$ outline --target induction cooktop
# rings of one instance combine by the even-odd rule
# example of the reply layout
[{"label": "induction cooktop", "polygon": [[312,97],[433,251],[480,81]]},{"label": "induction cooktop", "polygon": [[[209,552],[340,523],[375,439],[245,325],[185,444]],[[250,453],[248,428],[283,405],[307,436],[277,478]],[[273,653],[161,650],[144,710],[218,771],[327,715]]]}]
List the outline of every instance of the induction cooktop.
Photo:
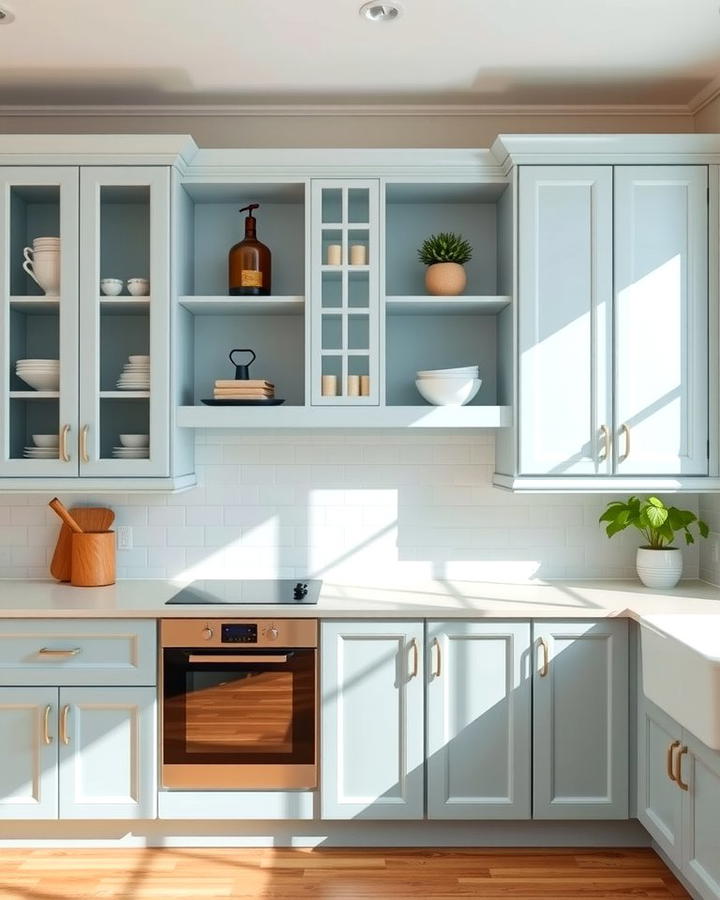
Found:
[{"label": "induction cooktop", "polygon": [[317,605],[322,581],[310,579],[306,580],[286,579],[239,579],[237,580],[202,580],[191,582],[166,602],[167,605]]}]

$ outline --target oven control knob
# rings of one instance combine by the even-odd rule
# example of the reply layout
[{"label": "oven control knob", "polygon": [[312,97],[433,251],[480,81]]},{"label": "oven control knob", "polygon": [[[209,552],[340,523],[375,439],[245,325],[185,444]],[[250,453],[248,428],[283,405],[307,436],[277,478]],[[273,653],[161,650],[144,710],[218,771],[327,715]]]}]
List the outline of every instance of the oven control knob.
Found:
[{"label": "oven control knob", "polygon": [[277,640],[279,636],[279,628],[275,625],[271,625],[266,631],[266,638],[271,641]]},{"label": "oven control knob", "polygon": [[214,634],[213,630],[210,626],[206,626],[202,632],[203,637],[207,640],[211,640]]}]

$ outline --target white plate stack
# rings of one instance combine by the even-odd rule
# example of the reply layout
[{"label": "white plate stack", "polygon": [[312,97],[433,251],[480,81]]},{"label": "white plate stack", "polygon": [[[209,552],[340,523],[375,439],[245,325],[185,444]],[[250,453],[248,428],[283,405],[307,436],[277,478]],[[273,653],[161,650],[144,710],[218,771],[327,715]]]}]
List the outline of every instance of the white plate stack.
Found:
[{"label": "white plate stack", "polygon": [[33,441],[33,446],[28,446],[24,448],[24,457],[30,459],[59,459],[59,438],[57,434],[43,435],[42,434],[32,435]]},{"label": "white plate stack", "polygon": [[16,361],[16,375],[37,391],[55,391],[59,390],[60,372],[60,365],[59,360],[45,359],[26,359]]},{"label": "white plate stack", "polygon": [[470,402],[476,395],[482,383],[479,377],[479,366],[469,366],[456,368],[421,371],[417,372],[416,385],[419,392],[428,403],[439,406],[461,406]]},{"label": "white plate stack", "polygon": [[120,459],[145,459],[149,458],[149,434],[120,434],[119,439],[120,445],[113,448],[113,458]]},{"label": "white plate stack", "polygon": [[116,385],[118,390],[135,391],[148,391],[150,388],[150,356],[130,355],[127,363],[124,364],[123,371],[118,380]]}]

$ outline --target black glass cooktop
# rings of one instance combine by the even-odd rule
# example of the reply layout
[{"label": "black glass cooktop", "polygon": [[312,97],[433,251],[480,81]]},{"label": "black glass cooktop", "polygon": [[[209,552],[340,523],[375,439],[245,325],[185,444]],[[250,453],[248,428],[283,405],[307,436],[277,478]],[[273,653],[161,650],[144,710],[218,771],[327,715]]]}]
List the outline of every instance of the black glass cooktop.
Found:
[{"label": "black glass cooktop", "polygon": [[203,580],[195,581],[186,586],[166,602],[167,605],[317,605],[322,580],[270,579],[265,580],[239,579],[237,580]]}]

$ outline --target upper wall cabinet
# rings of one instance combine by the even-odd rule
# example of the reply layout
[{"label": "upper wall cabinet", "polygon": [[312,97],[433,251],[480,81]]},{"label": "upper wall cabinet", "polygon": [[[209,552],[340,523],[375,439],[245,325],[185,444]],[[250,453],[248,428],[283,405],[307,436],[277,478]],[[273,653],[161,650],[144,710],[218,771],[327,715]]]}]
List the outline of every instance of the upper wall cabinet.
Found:
[{"label": "upper wall cabinet", "polygon": [[[2,275],[0,314],[0,489],[31,489],[33,478],[66,478],[74,490],[119,486],[123,489],[173,487],[170,430],[170,170],[169,166],[0,167],[0,271]],[[126,435],[133,435],[140,448],[125,448]]]},{"label": "upper wall cabinet", "polygon": [[683,478],[709,475],[708,360],[708,170],[706,166],[519,166],[518,290],[518,391],[516,465],[508,458],[499,460],[499,472],[515,472],[520,478],[495,478],[501,484],[566,489],[583,477],[597,489],[623,489],[622,476],[633,476],[636,490],[644,486],[636,479],[672,479],[663,486],[679,486]]}]

